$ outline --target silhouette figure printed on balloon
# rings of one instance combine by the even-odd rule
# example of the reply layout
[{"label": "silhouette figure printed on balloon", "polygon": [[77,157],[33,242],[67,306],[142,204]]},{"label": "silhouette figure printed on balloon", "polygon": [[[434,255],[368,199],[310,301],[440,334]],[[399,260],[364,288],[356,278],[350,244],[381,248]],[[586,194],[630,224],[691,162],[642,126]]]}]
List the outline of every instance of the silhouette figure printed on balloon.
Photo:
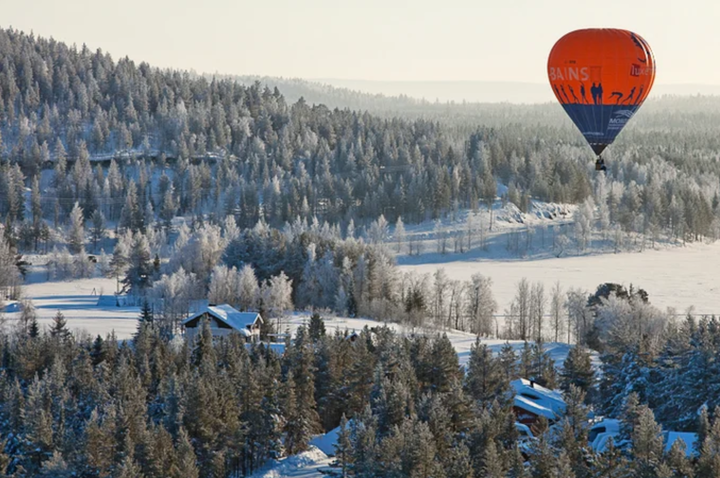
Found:
[{"label": "silhouette figure printed on balloon", "polygon": [[566,103],[569,104],[570,102],[569,98],[566,92],[565,93],[564,85],[560,85],[560,89],[562,93]]},{"label": "silhouette figure printed on balloon", "polygon": [[634,99],[634,95],[636,90],[636,87],[633,87],[630,92],[630,93],[627,98],[623,101],[623,104],[630,104],[633,99]]},{"label": "silhouette figure printed on balloon", "polygon": [[580,102],[575,93],[573,87],[569,85],[568,87],[573,98],[575,104],[576,103],[580,103]]},{"label": "silhouette figure printed on balloon", "polygon": [[643,97],[644,85],[641,85],[637,98],[636,104],[640,101],[641,101]]}]

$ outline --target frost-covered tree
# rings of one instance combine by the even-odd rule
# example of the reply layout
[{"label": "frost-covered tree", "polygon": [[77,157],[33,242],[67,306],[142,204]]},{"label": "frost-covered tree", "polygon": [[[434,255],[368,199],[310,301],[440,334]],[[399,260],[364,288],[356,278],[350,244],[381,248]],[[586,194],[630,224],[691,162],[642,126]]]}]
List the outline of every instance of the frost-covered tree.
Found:
[{"label": "frost-covered tree", "polygon": [[514,331],[514,337],[523,340],[529,340],[532,328],[530,303],[531,305],[531,287],[527,279],[522,278],[518,284],[515,296],[510,310],[514,310],[510,318],[511,324]]},{"label": "frost-covered tree", "polygon": [[579,252],[583,252],[588,246],[590,242],[592,230],[592,226],[594,221],[594,205],[589,197],[583,204],[578,207],[573,215],[575,226],[575,238]]},{"label": "frost-covered tree", "polygon": [[632,444],[633,463],[634,475],[640,477],[658,477],[657,469],[661,464],[663,456],[663,446],[662,429],[656,422],[652,411],[645,405],[639,407],[637,424],[634,428],[631,436]]},{"label": "frost-covered tree", "polygon": [[78,278],[88,278],[92,277],[95,272],[96,268],[96,264],[87,254],[84,247],[83,247],[78,254],[74,256],[72,268],[73,268],[73,277]]},{"label": "frost-covered tree", "polygon": [[223,229],[224,239],[226,243],[230,243],[235,240],[240,236],[240,231],[238,227],[235,219],[233,215],[228,215],[225,219]]},{"label": "frost-covered tree", "polygon": [[568,337],[568,342],[570,342],[570,336],[572,331],[575,336],[576,343],[581,344],[585,343],[586,337],[592,324],[592,320],[591,313],[587,306],[587,302],[588,294],[582,290],[571,288],[567,293],[567,299],[566,304],[568,325],[567,329]]},{"label": "frost-covered tree", "polygon": [[557,281],[551,290],[550,305],[550,319],[551,325],[554,335],[554,341],[559,342],[563,337],[563,333],[565,329],[565,319],[564,315],[565,307],[565,297],[559,281]]},{"label": "frost-covered tree", "polygon": [[540,281],[532,285],[530,293],[529,311],[530,328],[531,326],[533,340],[537,342],[543,342],[544,326],[544,320],[546,300],[544,294],[544,286]]},{"label": "frost-covered tree", "polygon": [[163,275],[160,279],[152,284],[151,296],[154,298],[156,306],[155,309],[160,317],[161,328],[168,334],[174,333],[178,326],[180,321],[185,318],[189,314],[192,301],[199,298],[199,289],[197,280],[194,274],[188,273],[181,267],[179,270],[170,275]]},{"label": "frost-covered tree", "polygon": [[389,235],[389,225],[384,215],[380,215],[377,220],[373,222],[370,226],[368,230],[368,239],[370,243],[375,244],[379,244],[387,242]]},{"label": "frost-covered tree", "polygon": [[435,220],[434,233],[436,241],[436,252],[444,255],[447,251],[448,232],[439,220]]},{"label": "frost-covered tree", "polygon": [[4,296],[15,297],[21,282],[21,278],[20,271],[17,266],[16,254],[7,241],[5,237],[0,236],[0,295]]},{"label": "frost-covered tree", "polygon": [[401,217],[399,215],[395,225],[394,235],[394,239],[396,243],[396,250],[398,254],[402,254],[402,250],[405,240],[405,229],[404,224]]},{"label": "frost-covered tree", "polygon": [[292,294],[292,279],[288,278],[283,271],[278,275],[272,277],[263,283],[260,293],[262,300],[262,308],[268,312],[270,318],[276,318],[279,323],[286,314],[293,309]]},{"label": "frost-covered tree", "polygon": [[237,269],[235,267],[229,268],[221,263],[214,268],[211,275],[208,296],[209,302],[213,304],[231,304],[236,305],[238,302],[238,293],[239,285]]},{"label": "frost-covered tree", "polygon": [[120,227],[134,231],[141,227],[140,214],[140,205],[138,204],[137,193],[137,189],[135,181],[131,179],[127,187],[124,205],[122,209],[119,224]]},{"label": "frost-covered tree", "polygon": [[172,219],[174,218],[177,211],[177,207],[176,202],[174,196],[174,192],[171,187],[164,194],[163,199],[159,213],[159,216],[162,221],[163,226],[166,231],[169,231],[172,225]]},{"label": "frost-covered tree", "polygon": [[238,272],[237,289],[237,302],[241,310],[253,310],[257,308],[257,305],[260,298],[260,289],[255,272],[252,266],[247,264]]},{"label": "frost-covered tree", "polygon": [[221,228],[215,225],[205,224],[189,236],[178,237],[175,244],[175,252],[171,261],[171,270],[176,270],[180,267],[194,274],[199,281],[209,283],[211,273],[213,269],[222,259],[227,243],[223,238]]},{"label": "frost-covered tree", "polygon": [[85,236],[83,212],[78,203],[76,202],[70,214],[67,237],[68,246],[71,253],[76,254],[80,252],[84,248],[85,240]]},{"label": "frost-covered tree", "polygon": [[470,330],[477,335],[489,336],[493,334],[494,330],[494,315],[497,311],[497,303],[493,297],[492,288],[492,279],[477,273],[472,276],[468,289],[468,297],[466,311],[471,321],[471,325]]},{"label": "frost-covered tree", "polygon": [[435,324],[439,327],[444,326],[444,318],[447,314],[446,311],[449,304],[448,301],[447,293],[450,283],[444,268],[439,268],[433,275],[433,298],[432,313]]}]

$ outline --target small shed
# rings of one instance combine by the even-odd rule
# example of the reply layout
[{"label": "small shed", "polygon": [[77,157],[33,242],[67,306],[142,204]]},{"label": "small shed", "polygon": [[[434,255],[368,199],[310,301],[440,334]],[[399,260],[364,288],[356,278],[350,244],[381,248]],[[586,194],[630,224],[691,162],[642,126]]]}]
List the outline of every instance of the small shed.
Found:
[{"label": "small shed", "polygon": [[187,340],[193,340],[196,334],[200,332],[202,324],[202,320],[209,320],[212,333],[214,337],[226,336],[234,332],[242,335],[249,342],[259,342],[261,325],[264,323],[260,314],[256,312],[241,312],[226,303],[220,305],[209,305],[202,309],[198,312],[184,320],[182,324],[185,328],[185,332]]}]

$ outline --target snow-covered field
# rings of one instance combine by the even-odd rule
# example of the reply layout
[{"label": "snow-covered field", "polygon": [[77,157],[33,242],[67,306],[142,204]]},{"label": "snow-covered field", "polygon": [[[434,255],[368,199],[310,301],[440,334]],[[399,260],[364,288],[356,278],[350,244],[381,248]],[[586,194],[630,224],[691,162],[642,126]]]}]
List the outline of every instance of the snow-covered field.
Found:
[{"label": "snow-covered field", "polygon": [[[75,331],[86,331],[92,335],[105,335],[114,330],[117,337],[123,339],[131,337],[137,329],[137,320],[140,314],[139,307],[130,306],[98,305],[99,296],[103,294],[109,299],[116,287],[115,279],[98,278],[63,281],[44,281],[40,272],[32,272],[29,283],[23,287],[23,296],[33,301],[41,328],[49,326],[57,312],[61,311],[66,318],[68,327]],[[453,330],[440,331],[436,330],[415,330],[396,323],[387,323],[386,325],[402,335],[408,335],[420,333],[431,335],[446,333],[458,352],[461,364],[466,363],[472,345],[475,341],[475,336],[469,333]],[[384,324],[370,319],[323,316],[328,335],[337,331],[360,331],[365,327],[375,327]],[[283,319],[279,325],[280,330],[295,333],[298,327],[309,324],[310,314],[297,312]],[[566,356],[570,346],[566,344],[550,343],[544,345],[559,366]],[[485,339],[482,341],[497,353],[506,342],[502,340]],[[11,322],[20,316],[19,310],[4,314]],[[523,341],[509,341],[517,351],[523,347]]]},{"label": "snow-covered field", "polygon": [[662,309],[669,307],[675,308],[678,313],[683,313],[690,307],[694,307],[697,314],[720,314],[720,243],[709,244],[694,244],[657,250],[646,250],[641,253],[596,254],[583,256],[527,260],[464,259],[459,255],[445,255],[446,262],[402,264],[401,270],[432,274],[441,266],[451,279],[469,280],[473,274],[480,273],[491,278],[493,282],[493,292],[498,303],[500,313],[509,307],[516,292],[517,283],[524,277],[533,282],[543,282],[547,294],[558,280],[565,291],[572,286],[592,292],[603,282],[614,282],[646,289],[652,304]]},{"label": "snow-covered field", "polygon": [[[94,278],[81,280],[31,283],[25,286],[23,295],[33,301],[41,328],[49,326],[58,310],[66,317],[68,327],[76,332],[86,331],[94,336],[98,334],[103,336],[113,331],[119,339],[130,338],[137,329],[137,322],[140,312],[138,307],[118,307],[111,305],[98,305],[99,294],[104,293],[109,296],[115,289],[115,279]],[[475,336],[469,333],[453,330],[440,331],[436,330],[413,330],[400,324],[388,323],[386,325],[402,335],[408,335],[420,333],[431,335],[446,333],[458,353],[461,365],[467,363],[471,347],[475,342]],[[365,327],[375,327],[384,324],[370,319],[337,317],[328,316],[324,318],[327,334],[333,334],[336,330],[353,332],[360,331]],[[293,335],[299,326],[309,324],[310,316],[306,313],[296,313],[283,319],[279,326],[282,331],[289,330]],[[560,367],[571,347],[565,343],[545,343],[545,349]],[[483,339],[493,352],[498,353],[506,341],[490,339]],[[4,314],[11,322],[21,316],[19,311]],[[523,341],[509,341],[518,353],[523,348]]]},{"label": "snow-covered field", "polygon": [[[451,279],[468,281],[474,273],[480,273],[493,279],[493,290],[501,315],[508,308],[515,294],[517,284],[523,277],[532,282],[543,282],[547,296],[558,280],[565,291],[572,287],[594,292],[601,283],[613,282],[645,289],[652,304],[661,309],[674,308],[678,314],[684,314],[690,306],[699,315],[720,314],[720,243],[690,243],[684,246],[673,243],[665,238],[652,248],[649,239],[644,243],[639,237],[624,235],[620,253],[616,253],[610,239],[593,230],[587,247],[580,252],[573,242],[574,232],[573,214],[578,206],[532,201],[529,213],[522,213],[512,204],[503,205],[498,200],[493,207],[493,230],[489,233],[490,212],[482,207],[478,212],[460,211],[454,216],[439,223],[427,222],[406,227],[405,240],[396,260],[401,270],[432,274],[441,267]],[[467,236],[469,220],[474,231],[471,247],[463,252],[455,252],[454,236]],[[439,230],[447,236],[446,254],[438,253]],[[566,242],[563,253],[558,257],[558,248],[553,249],[553,241],[561,236]],[[411,240],[421,248],[420,255],[407,255],[407,245]],[[398,251],[394,236],[389,242],[391,250]],[[476,230],[484,227],[483,238]],[[502,185],[498,185],[498,194],[505,190]]]},{"label": "snow-covered field", "polygon": [[[50,325],[57,312],[61,311],[65,317],[69,328],[75,331],[86,331],[94,336],[98,334],[104,336],[114,330],[118,338],[122,339],[130,337],[137,329],[137,322],[140,312],[139,307],[118,307],[106,305],[98,306],[99,294],[111,295],[116,288],[115,279],[93,278],[68,281],[32,282],[24,286],[23,291],[24,296],[33,302],[41,329]],[[12,321],[20,316],[20,312],[5,313],[6,318]]]}]

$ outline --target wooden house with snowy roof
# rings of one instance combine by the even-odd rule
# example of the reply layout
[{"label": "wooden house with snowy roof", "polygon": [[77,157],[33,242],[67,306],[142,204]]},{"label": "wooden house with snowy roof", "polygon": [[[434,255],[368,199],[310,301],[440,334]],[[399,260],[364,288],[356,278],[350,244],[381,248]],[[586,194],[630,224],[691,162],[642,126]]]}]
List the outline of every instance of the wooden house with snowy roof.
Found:
[{"label": "wooden house with snowy roof", "polygon": [[209,305],[193,315],[184,320],[182,323],[185,328],[186,339],[190,341],[194,339],[196,335],[200,333],[203,320],[210,320],[210,328],[214,337],[228,336],[232,333],[238,333],[244,337],[247,342],[258,342],[260,338],[260,330],[261,326],[264,322],[260,314],[256,312],[241,312],[227,304]]},{"label": "wooden house with snowy roof", "polygon": [[533,425],[541,415],[546,418],[551,425],[565,415],[567,406],[562,396],[561,392],[548,389],[539,385],[533,381],[524,379],[519,379],[511,382],[510,384],[514,393],[513,408],[517,418],[517,422],[527,425]]}]

